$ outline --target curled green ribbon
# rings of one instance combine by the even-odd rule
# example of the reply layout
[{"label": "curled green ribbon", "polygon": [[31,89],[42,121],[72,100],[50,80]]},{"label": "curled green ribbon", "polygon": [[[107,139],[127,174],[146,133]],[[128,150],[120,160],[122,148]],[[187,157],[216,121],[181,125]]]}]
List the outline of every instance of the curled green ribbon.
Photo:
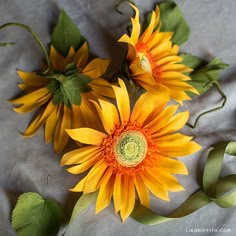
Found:
[{"label": "curled green ribbon", "polygon": [[[225,142],[214,145],[208,155],[205,165],[203,175],[202,185],[202,189],[195,193],[173,212],[168,216],[162,216],[145,207],[138,202],[136,202],[133,212],[131,213],[131,217],[137,221],[143,224],[150,225],[154,225],[184,217],[194,212],[208,204],[208,203],[213,202],[219,206],[223,208],[228,208],[236,206],[236,174],[223,177],[220,178],[220,175],[223,163],[224,155],[226,153],[233,156],[236,156],[236,141],[232,141],[230,142]],[[97,195],[95,192],[91,194],[85,194],[81,196],[76,205],[72,214],[72,218],[70,222],[71,224],[77,216],[96,199]]]}]

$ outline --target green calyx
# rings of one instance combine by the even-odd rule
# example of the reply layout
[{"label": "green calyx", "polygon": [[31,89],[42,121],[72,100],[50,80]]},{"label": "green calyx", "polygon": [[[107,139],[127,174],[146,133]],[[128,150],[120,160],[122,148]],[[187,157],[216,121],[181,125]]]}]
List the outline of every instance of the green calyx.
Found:
[{"label": "green calyx", "polygon": [[89,84],[92,80],[90,77],[80,73],[80,72],[76,67],[76,65],[72,63],[68,65],[64,73],[60,72],[53,72],[52,74],[46,75],[46,77],[51,79],[47,87],[48,90],[53,93],[53,101],[54,105],[64,103],[70,109],[72,104],[76,105],[80,105],[82,100],[81,93],[85,93],[93,90],[90,88]]},{"label": "green calyx", "polygon": [[147,150],[147,141],[145,137],[141,132],[137,131],[130,130],[125,132],[116,140],[114,147],[114,152],[118,162],[122,165],[126,167],[133,167],[137,165],[143,161],[146,156]]}]

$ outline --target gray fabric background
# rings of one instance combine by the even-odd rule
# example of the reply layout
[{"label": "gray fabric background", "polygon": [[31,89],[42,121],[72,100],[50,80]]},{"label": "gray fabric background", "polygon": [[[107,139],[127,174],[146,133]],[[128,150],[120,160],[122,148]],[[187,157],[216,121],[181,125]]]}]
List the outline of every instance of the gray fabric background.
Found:
[{"label": "gray fabric background", "polygon": [[[59,166],[60,155],[54,153],[51,144],[47,145],[44,144],[42,128],[32,139],[25,139],[20,136],[32,118],[32,114],[25,114],[21,115],[14,112],[11,105],[6,100],[20,94],[16,84],[21,81],[16,74],[16,69],[31,71],[39,69],[40,63],[43,58],[41,51],[30,35],[20,29],[5,29],[0,32],[0,42],[14,41],[18,44],[12,47],[0,48],[0,189],[0,236],[11,236],[15,234],[10,224],[10,213],[16,202],[17,197],[23,192],[36,191],[44,196],[53,198],[60,202],[65,208],[68,216],[79,195],[68,191],[82,177],[69,174],[65,169]],[[182,159],[187,165],[189,172],[189,176],[178,176],[187,191],[171,194],[171,203],[166,203],[152,198],[153,209],[162,214],[167,214],[173,210],[198,189],[202,168],[207,152],[207,148],[212,144],[219,141],[236,139],[236,109],[236,96],[235,92],[236,84],[236,27],[235,22],[236,0],[176,0],[193,32],[189,40],[180,50],[186,52],[209,59],[215,56],[219,57],[225,62],[230,64],[230,69],[222,73],[222,88],[228,96],[228,102],[223,110],[208,115],[202,119],[195,130],[184,128],[186,133],[196,136],[196,140],[204,147],[201,152]],[[51,30],[57,19],[60,9],[64,9],[80,28],[82,33],[89,41],[91,52],[100,57],[110,57],[114,60],[111,69],[119,68],[125,49],[115,41],[124,33],[132,12],[126,3],[119,8],[126,14],[120,15],[114,11],[115,0],[20,0],[0,0],[0,24],[12,21],[25,23],[34,29],[47,46],[49,42]],[[222,209],[212,203],[188,217],[156,226],[148,226],[142,225],[130,218],[125,223],[121,223],[120,219],[114,212],[112,204],[98,215],[94,214],[94,205],[92,205],[81,214],[74,224],[69,227],[66,235],[99,236],[109,236],[166,235],[236,235],[236,209]],[[200,112],[220,103],[220,95],[213,89],[206,94],[190,102],[185,103],[184,109],[190,109],[192,120]],[[236,161],[231,157],[227,156],[222,174],[236,173]],[[151,0],[136,0],[142,14],[153,8],[155,1]],[[189,229],[227,229],[232,231],[227,233],[218,232],[210,233],[190,233]],[[58,235],[62,235],[64,228],[62,227]]]}]

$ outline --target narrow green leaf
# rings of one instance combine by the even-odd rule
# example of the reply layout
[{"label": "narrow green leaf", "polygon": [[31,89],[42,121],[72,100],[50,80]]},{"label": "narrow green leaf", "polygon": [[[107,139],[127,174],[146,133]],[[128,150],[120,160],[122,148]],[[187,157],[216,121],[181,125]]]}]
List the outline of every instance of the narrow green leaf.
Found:
[{"label": "narrow green leaf", "polygon": [[79,48],[85,40],[83,36],[81,36],[80,31],[79,29],[66,13],[62,10],[59,17],[58,21],[53,31],[52,35],[52,39],[51,43],[55,48],[61,55],[66,56],[68,52],[70,47],[73,46],[75,50]]},{"label": "narrow green leaf", "polygon": [[165,1],[159,5],[160,9],[161,29],[161,31],[166,32],[173,32],[174,34],[172,38],[173,43],[179,45],[181,45],[187,41],[190,35],[190,29],[187,24],[180,9],[175,2],[171,1]]},{"label": "narrow green leaf", "polygon": [[[210,62],[208,64],[208,62],[197,57],[189,54],[182,54],[181,56],[183,59],[182,63],[189,67],[193,69],[193,72],[189,73],[190,78],[191,76],[191,81],[188,81],[189,83],[190,84],[198,90],[200,94],[202,94],[209,90],[213,85],[213,83],[211,83],[220,79],[220,71],[224,69],[228,68],[229,65],[222,62],[220,58],[215,58]],[[196,96],[196,94],[190,93],[189,92],[190,96]]]},{"label": "narrow green leaf", "polygon": [[62,208],[58,203],[53,200],[47,199],[42,198],[39,194],[31,192],[22,194],[19,198],[16,205],[12,213],[12,225],[16,232],[18,236],[53,236],[57,234],[60,224],[64,216],[64,213]]}]

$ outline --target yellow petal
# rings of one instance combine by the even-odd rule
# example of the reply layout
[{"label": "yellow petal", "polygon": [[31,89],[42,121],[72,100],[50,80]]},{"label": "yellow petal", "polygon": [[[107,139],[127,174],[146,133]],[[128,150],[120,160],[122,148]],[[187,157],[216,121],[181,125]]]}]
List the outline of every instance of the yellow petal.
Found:
[{"label": "yellow petal", "polygon": [[54,148],[56,152],[61,152],[67,144],[69,137],[65,130],[71,128],[71,111],[65,104],[61,104],[61,108],[59,111],[59,116],[58,121],[55,127],[54,136]]},{"label": "yellow petal", "polygon": [[119,112],[122,125],[123,124],[127,123],[129,121],[130,115],[130,102],[128,93],[124,82],[120,79],[119,78],[119,83],[120,87],[114,86],[112,86],[115,93],[117,104],[117,105]]},{"label": "yellow petal", "polygon": [[166,189],[173,192],[176,192],[185,190],[182,185],[180,185],[178,181],[174,176],[167,172],[160,169],[154,168],[148,168],[147,171],[147,173],[155,179],[155,181],[159,183]]},{"label": "yellow petal", "polygon": [[164,71],[160,73],[160,77],[161,81],[170,80],[185,81],[191,80],[190,77],[179,72],[175,71]]},{"label": "yellow petal", "polygon": [[94,166],[94,164],[98,162],[101,158],[100,154],[96,154],[98,155],[93,156],[88,160],[84,162],[81,164],[76,165],[67,169],[67,171],[73,174],[79,174],[84,172],[93,166]]},{"label": "yellow petal", "polygon": [[83,114],[81,110],[80,106],[74,105],[72,105],[72,127],[73,129],[78,128],[85,126],[86,126],[86,122],[85,122]]},{"label": "yellow petal", "polygon": [[27,85],[36,86],[44,86],[48,84],[49,83],[49,79],[46,78],[38,75],[35,72],[31,73],[26,72],[18,70],[17,71],[17,72],[20,77]]},{"label": "yellow petal", "polygon": [[25,131],[23,135],[28,137],[34,135],[37,131],[45,122],[49,116],[53,111],[55,108],[52,102],[52,100],[47,106],[44,111],[35,118],[30,124]]},{"label": "yellow petal", "polygon": [[140,173],[140,176],[149,190],[157,197],[163,200],[168,201],[169,201],[169,198],[167,190],[160,184],[153,179],[154,178],[146,173]]},{"label": "yellow petal", "polygon": [[134,47],[135,46],[135,42],[126,34],[125,34],[117,41],[120,42],[127,43],[133,46]]},{"label": "yellow petal", "polygon": [[159,138],[157,138],[156,137],[155,142],[158,143],[158,147],[161,146],[167,146],[171,147],[174,146],[178,146],[186,143],[190,141],[193,137],[184,135],[180,133],[174,133],[176,134],[171,134],[163,136]]},{"label": "yellow petal", "polygon": [[173,159],[157,154],[157,160],[156,158],[157,165],[155,166],[159,169],[162,169],[167,171],[173,174],[178,174],[187,175],[188,173],[188,171],[185,165],[181,161]]},{"label": "yellow petal", "polygon": [[39,89],[31,93],[25,95],[18,98],[9,100],[9,102],[16,104],[24,104],[26,103],[31,104],[36,102],[41,98],[42,98],[50,93],[48,89],[44,88],[40,88],[42,89]]},{"label": "yellow petal", "polygon": [[91,85],[93,91],[98,97],[100,96],[104,96],[114,98],[115,95],[110,83],[103,79],[99,78],[95,78],[95,80],[94,78],[90,84],[90,87]]},{"label": "yellow petal", "polygon": [[162,71],[177,71],[182,73],[187,72],[193,71],[192,70],[192,69],[187,67],[183,64],[168,64],[164,65],[161,67]]},{"label": "yellow petal", "polygon": [[105,100],[99,100],[99,101],[101,108],[101,112],[102,116],[103,126],[106,132],[109,134],[113,132],[116,126],[120,124],[119,119],[118,113],[116,108],[112,103],[104,101]]},{"label": "yellow petal", "polygon": [[158,11],[156,15],[156,12],[152,11],[151,19],[149,24],[148,26],[140,38],[140,42],[141,41],[145,43],[148,41],[152,34],[157,23],[158,23],[159,18],[159,14]]},{"label": "yellow petal", "polygon": [[141,28],[139,20],[139,11],[137,7],[135,5],[131,4],[130,4],[134,10],[135,12],[135,18],[131,18],[132,25],[132,29],[131,38],[134,43],[136,43],[138,41],[140,34],[140,30]]},{"label": "yellow petal", "polygon": [[136,190],[138,194],[141,204],[148,208],[150,207],[150,203],[148,190],[147,189],[144,183],[143,182],[143,181],[137,174],[134,179],[134,183],[136,188]]},{"label": "yellow petal", "polygon": [[155,115],[157,116],[151,121],[145,125],[145,129],[146,128],[150,129],[152,133],[153,133],[165,126],[169,121],[176,111],[178,109],[179,105],[169,105],[171,106],[167,106],[167,108],[160,113]]},{"label": "yellow petal", "polygon": [[168,93],[166,88],[159,85],[159,89],[153,91],[149,90],[149,91],[141,95],[135,104],[131,115],[131,121],[133,122],[137,121],[138,123],[143,124],[150,114],[156,109],[159,111],[163,110],[164,106],[165,106],[169,99]]},{"label": "yellow petal", "polygon": [[180,62],[184,59],[179,56],[173,55],[169,55],[167,56],[166,56],[158,60],[157,64],[160,66],[168,64],[172,64]]},{"label": "yellow petal", "polygon": [[102,150],[98,147],[94,146],[86,146],[88,147],[83,147],[69,152],[63,155],[62,159],[61,160],[61,165],[67,165],[83,163],[83,162],[87,161],[94,156],[100,153],[101,151]]},{"label": "yellow petal", "polygon": [[54,110],[51,113],[46,121],[45,128],[45,143],[50,143],[48,142],[52,141],[55,128],[58,118],[58,106],[55,106]]},{"label": "yellow petal", "polygon": [[158,146],[158,152],[162,154],[163,155],[174,158],[174,157],[178,157],[185,156],[192,154],[200,150],[201,148],[201,146],[195,142],[193,141],[177,146]]},{"label": "yellow petal", "polygon": [[104,180],[104,178],[110,177],[112,174],[112,169],[108,167],[107,163],[103,160],[99,160],[90,171],[88,174],[88,177],[85,184],[84,191],[86,193],[92,192],[96,191],[103,182]]},{"label": "yellow petal", "polygon": [[77,192],[82,192],[84,189],[85,183],[88,176],[86,176],[81,180],[80,181],[73,189],[70,189],[70,191]]},{"label": "yellow petal", "polygon": [[64,69],[64,64],[63,66],[64,62],[63,64],[64,60],[64,57],[58,53],[54,47],[53,46],[52,44],[50,48],[49,58],[53,68],[58,70],[63,71]]},{"label": "yellow petal", "polygon": [[134,183],[132,177],[124,177],[128,178],[128,186],[126,190],[127,190],[127,198],[126,198],[122,208],[121,207],[120,213],[123,223],[126,220],[133,210],[135,202],[135,190]]},{"label": "yellow petal", "polygon": [[164,56],[169,54],[169,50],[171,49],[172,43],[171,41],[168,41],[163,43],[159,45],[157,46],[159,47],[154,48],[152,51],[153,60],[156,61]]},{"label": "yellow petal", "polygon": [[176,131],[181,129],[186,123],[189,117],[189,112],[187,111],[183,112],[181,112],[171,118],[163,127],[159,129],[157,128],[154,134],[152,134],[152,137],[155,138],[163,136],[168,134],[173,133]]},{"label": "yellow petal", "polygon": [[87,75],[88,76],[92,78],[97,78],[104,74],[106,72],[109,65],[111,61],[107,59],[103,59],[98,58],[94,59],[89,63],[87,65],[83,70],[82,73]]},{"label": "yellow petal", "polygon": [[67,129],[66,131],[72,139],[73,139],[80,142],[85,144],[98,145],[98,146],[102,144],[104,137],[105,139],[107,135],[103,133],[93,129],[87,128],[80,128],[76,129]]},{"label": "yellow petal", "polygon": [[84,68],[86,66],[89,56],[88,44],[86,40],[76,53],[74,59],[77,64],[77,67],[80,68]]},{"label": "yellow petal", "polygon": [[121,176],[120,174],[116,174],[114,184],[113,194],[113,198],[115,210],[116,213],[118,213],[118,212],[121,208],[122,203],[121,200],[121,190],[122,186],[121,181]]},{"label": "yellow petal", "polygon": [[99,192],[96,203],[96,213],[98,213],[108,206],[110,203],[113,191],[114,183],[114,178],[108,175],[106,175],[106,177],[100,187]]},{"label": "yellow petal", "polygon": [[36,102],[32,103],[27,103],[23,104],[18,107],[13,108],[14,111],[18,113],[22,113],[29,112],[40,107],[41,106],[45,104],[51,99],[52,96],[49,92],[47,95],[37,100]]}]

